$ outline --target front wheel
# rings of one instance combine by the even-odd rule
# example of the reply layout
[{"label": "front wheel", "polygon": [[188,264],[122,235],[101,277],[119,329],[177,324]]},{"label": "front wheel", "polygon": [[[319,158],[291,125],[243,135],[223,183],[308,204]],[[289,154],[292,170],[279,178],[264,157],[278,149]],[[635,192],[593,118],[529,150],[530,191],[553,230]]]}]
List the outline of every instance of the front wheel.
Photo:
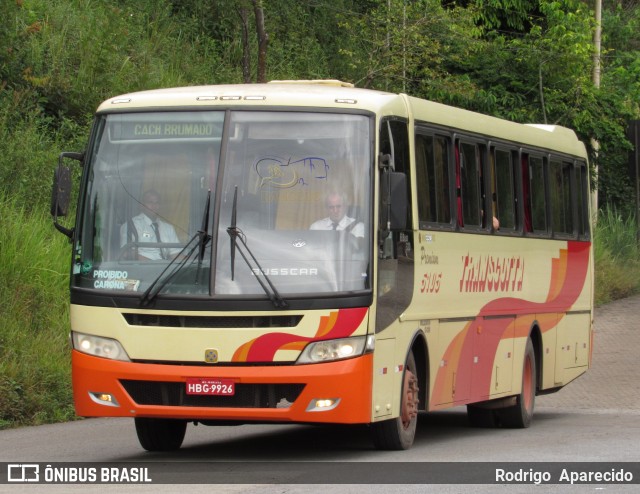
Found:
[{"label": "front wheel", "polygon": [[180,448],[184,439],[187,424],[186,420],[146,418],[135,418],[135,426],[138,438],[141,445],[146,451],[173,451]]},{"label": "front wheel", "polygon": [[403,382],[401,396],[401,405],[400,416],[394,419],[378,422],[372,424],[372,431],[374,444],[377,449],[388,450],[405,450],[410,448],[414,441],[416,431],[419,399],[418,394],[419,391],[415,359],[411,351],[407,358],[403,376]]},{"label": "front wheel", "polygon": [[526,343],[523,366],[522,379],[522,389],[520,395],[517,396],[515,404],[507,408],[496,410],[497,415],[500,422],[503,427],[516,428],[525,428],[529,427],[533,416],[537,383],[537,373],[534,347],[530,337]]}]

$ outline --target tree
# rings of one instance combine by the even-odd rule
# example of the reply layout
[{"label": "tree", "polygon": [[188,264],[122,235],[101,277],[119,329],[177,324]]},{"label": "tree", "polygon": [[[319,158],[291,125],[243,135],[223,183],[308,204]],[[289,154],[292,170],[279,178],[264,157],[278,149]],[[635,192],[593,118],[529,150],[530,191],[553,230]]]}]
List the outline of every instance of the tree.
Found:
[{"label": "tree", "polygon": [[[529,12],[528,22],[522,30],[505,29],[506,15],[495,9],[501,5],[522,18],[528,2],[510,2],[499,0],[477,0],[468,7],[482,9],[474,18],[480,21],[483,42],[470,52],[471,58],[458,62],[448,58],[449,73],[466,74],[472,89],[467,100],[459,98],[454,104],[520,122],[536,122],[561,125],[573,128],[590,150],[592,165],[598,165],[600,171],[597,184],[604,200],[623,208],[627,195],[626,159],[629,144],[625,137],[626,120],[639,116],[640,61],[638,50],[640,9],[636,1],[611,7],[603,13],[603,59],[601,88],[594,87],[592,80],[594,15],[586,3],[576,0],[540,0],[535,13]],[[591,147],[591,138],[600,142],[600,152],[596,155]],[[449,91],[446,95],[450,102],[454,92]],[[489,5],[489,12],[481,11]]]},{"label": "tree", "polygon": [[242,5],[238,9],[238,13],[241,20],[242,34],[242,45],[243,49],[242,60],[242,70],[244,83],[251,83],[251,53],[249,41],[249,20],[248,9]]},{"label": "tree", "polygon": [[449,56],[457,57],[468,50],[475,34],[470,15],[463,9],[445,10],[437,0],[386,0],[372,3],[370,10],[363,16],[341,15],[340,22],[346,47],[340,53],[349,59],[353,74],[352,78],[358,85],[394,91],[406,91],[418,96],[425,96],[434,82],[448,77],[442,62]]},{"label": "tree", "polygon": [[[264,9],[261,0],[251,0],[251,5],[253,9],[257,39],[258,55],[256,74],[256,82],[261,83],[267,82],[267,51],[269,39],[265,26],[265,22]],[[242,67],[243,79],[245,83],[251,83],[251,50],[249,34],[250,29],[249,12],[249,3],[242,1],[237,10],[241,21],[242,37]]]},{"label": "tree", "polygon": [[261,0],[252,0],[256,24],[256,30],[258,42],[258,54],[257,77],[257,83],[263,83],[267,82],[266,74],[267,68],[267,50],[269,39],[269,37],[265,29],[264,12]]}]

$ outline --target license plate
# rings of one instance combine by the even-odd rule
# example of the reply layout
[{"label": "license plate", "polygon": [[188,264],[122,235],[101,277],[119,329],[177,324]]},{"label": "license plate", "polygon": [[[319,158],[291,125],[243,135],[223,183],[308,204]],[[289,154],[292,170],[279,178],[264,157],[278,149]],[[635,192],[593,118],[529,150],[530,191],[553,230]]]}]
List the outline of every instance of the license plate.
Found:
[{"label": "license plate", "polygon": [[235,393],[235,382],[231,380],[221,379],[199,378],[188,378],[186,382],[186,394],[191,395],[206,395],[233,396]]}]

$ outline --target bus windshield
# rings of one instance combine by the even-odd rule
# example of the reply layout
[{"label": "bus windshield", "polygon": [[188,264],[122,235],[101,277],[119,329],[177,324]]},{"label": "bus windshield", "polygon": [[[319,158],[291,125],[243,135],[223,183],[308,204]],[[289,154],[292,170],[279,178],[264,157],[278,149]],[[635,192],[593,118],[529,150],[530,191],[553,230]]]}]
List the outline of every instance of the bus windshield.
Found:
[{"label": "bus windshield", "polygon": [[87,161],[76,239],[72,282],[75,287],[138,297],[155,285],[158,297],[173,295],[205,297],[269,297],[272,290],[287,298],[314,297],[342,292],[361,292],[370,290],[372,157],[371,117],[362,115],[330,113],[257,111],[175,111],[99,115]]}]

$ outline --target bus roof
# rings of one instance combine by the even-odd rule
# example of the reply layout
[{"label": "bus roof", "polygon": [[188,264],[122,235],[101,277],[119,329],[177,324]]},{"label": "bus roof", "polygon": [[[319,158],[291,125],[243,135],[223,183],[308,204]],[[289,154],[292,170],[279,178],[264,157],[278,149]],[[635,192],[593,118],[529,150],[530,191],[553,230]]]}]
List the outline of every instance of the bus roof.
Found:
[{"label": "bus roof", "polygon": [[409,107],[416,122],[422,122],[459,130],[498,140],[514,142],[521,145],[552,150],[587,159],[587,153],[584,145],[572,129],[556,125],[528,124],[522,124],[438,103],[409,96],[405,96]]},{"label": "bus roof", "polygon": [[565,127],[550,125],[525,125],[410,96],[369,89],[356,88],[351,84],[336,80],[295,80],[291,81],[274,81],[264,84],[238,84],[182,87],[150,90],[124,94],[106,100],[97,109],[98,113],[144,110],[229,107],[249,106],[254,108],[295,107],[345,109],[369,111],[381,116],[413,117],[415,121],[473,133],[482,136],[519,143],[524,146],[550,149],[587,159],[586,150],[573,131]]},{"label": "bus roof", "polygon": [[381,107],[398,98],[396,94],[373,90],[355,88],[348,84],[333,80],[321,80],[319,81],[275,81],[264,84],[242,84],[199,86],[150,90],[126,94],[110,98],[99,106],[98,112],[105,112],[138,109],[152,109],[177,107],[188,108],[226,106],[278,107],[283,106],[321,108],[354,108],[372,111],[378,113]]}]

